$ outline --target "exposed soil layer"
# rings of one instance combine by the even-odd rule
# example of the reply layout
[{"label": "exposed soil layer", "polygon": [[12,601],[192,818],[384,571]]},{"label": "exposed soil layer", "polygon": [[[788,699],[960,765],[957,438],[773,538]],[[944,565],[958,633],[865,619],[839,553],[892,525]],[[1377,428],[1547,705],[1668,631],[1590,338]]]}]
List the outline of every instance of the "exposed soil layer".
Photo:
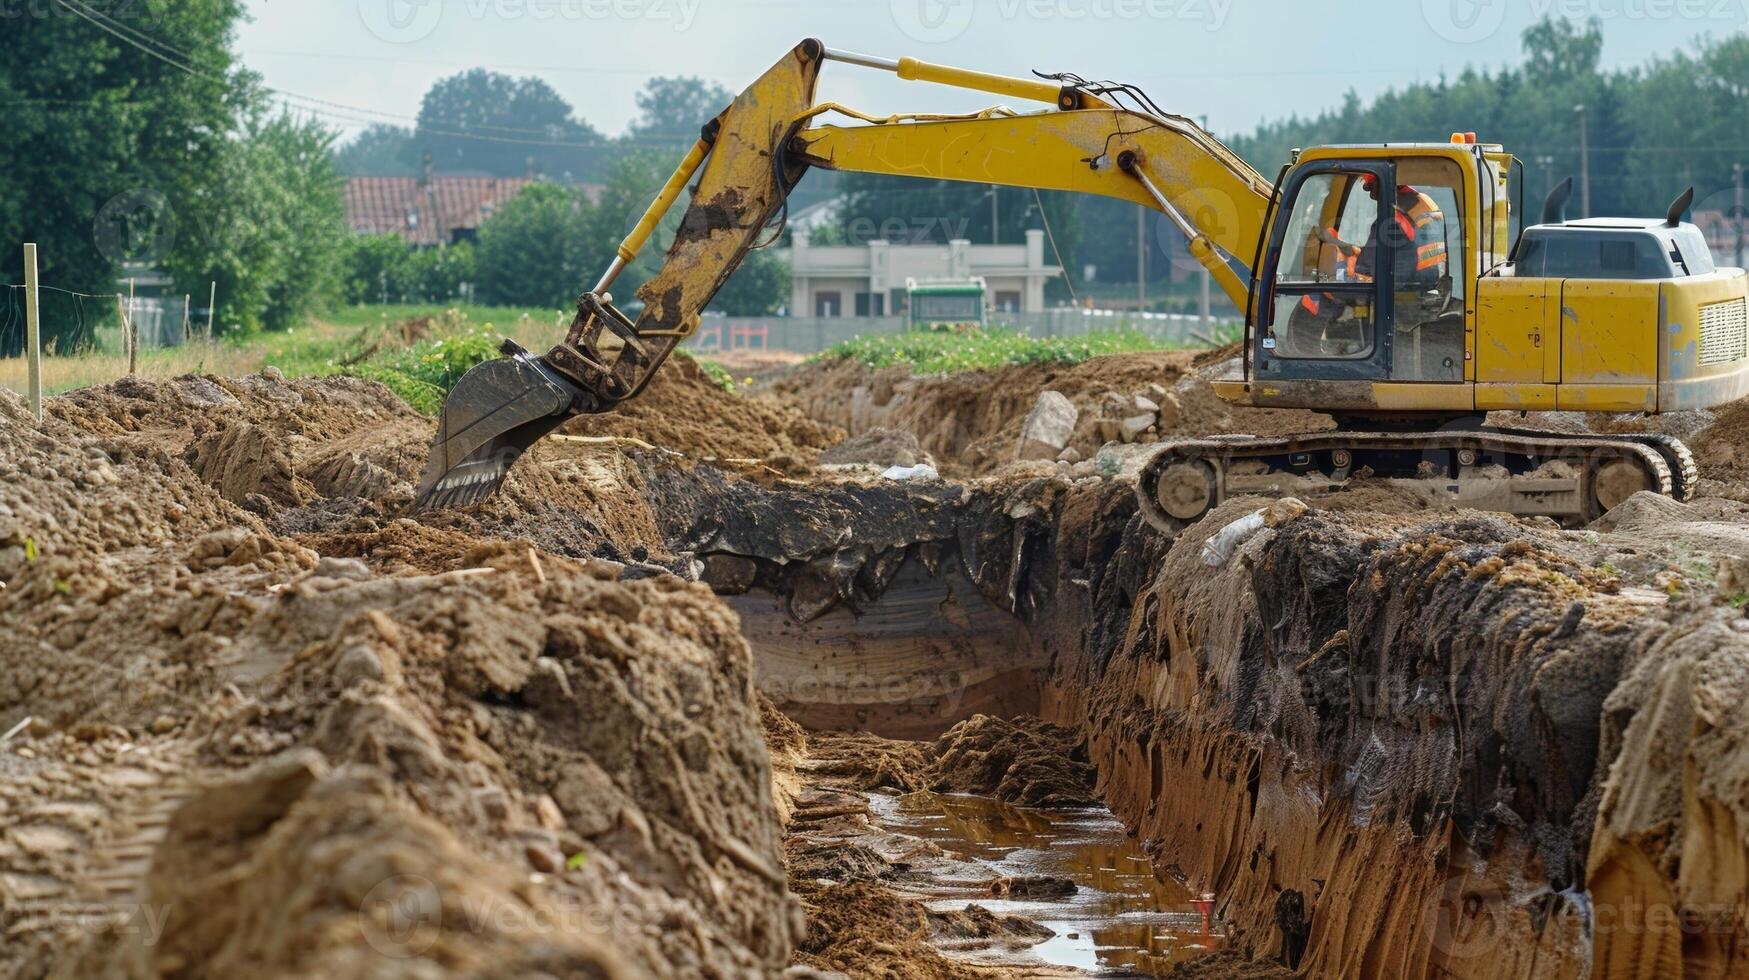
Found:
[{"label": "exposed soil layer", "polygon": [[[7,975],[476,974],[763,976],[802,966],[890,976],[971,976],[941,943],[1026,944],[1037,935],[997,914],[937,914],[895,892],[904,863],[826,833],[866,818],[868,792],[947,788],[1042,804],[1102,799],[1136,831],[1160,872],[1215,895],[1241,953],[1197,964],[1198,976],[1737,976],[1749,960],[1749,619],[1749,495],[1737,467],[1749,447],[1741,405],[1689,420],[1709,497],[1687,505],[1641,494],[1583,532],[1477,513],[1430,512],[1404,492],[1362,482],[1256,534],[1218,567],[1203,563],[1203,540],[1270,501],[1235,500],[1170,542],[1140,522],[1125,479],[1066,479],[1056,464],[1010,465],[1020,421],[1042,389],[1060,390],[1087,413],[1108,393],[1158,382],[1171,390],[1179,432],[1315,429],[1316,416],[1238,411],[1215,403],[1205,380],[1220,364],[1161,353],[958,378],[906,378],[838,363],[792,369],[769,400],[732,395],[680,362],[623,414],[572,423],[580,440],[542,441],[484,507],[413,518],[405,512],[432,427],[375,384],[343,379],[130,380],[53,399],[40,429],[9,393],[0,401],[0,734],[0,808],[0,972]],[[884,425],[867,456],[908,441],[968,482],[898,482],[815,468],[823,449]],[[935,743],[805,734],[773,707],[817,729],[871,729]]]},{"label": "exposed soil layer", "polygon": [[[753,538],[758,588],[798,594],[824,566],[844,585],[833,600],[878,610],[881,585],[934,554],[942,574],[964,575],[991,605],[1020,617],[1048,669],[1042,709],[1085,739],[1103,798],[1135,826],[1162,866],[1217,896],[1247,949],[1270,961],[1319,976],[1579,976],[1587,961],[1684,963],[1693,976],[1724,976],[1741,961],[1744,915],[1734,872],[1677,860],[1676,854],[1743,855],[1748,797],[1726,772],[1749,771],[1749,759],[1730,735],[1699,741],[1714,723],[1734,732],[1735,718],[1690,726],[1663,703],[1710,704],[1736,690],[1695,679],[1749,675],[1749,625],[1731,605],[1749,534],[1724,519],[1738,504],[1635,498],[1590,532],[1473,513],[1436,517],[1316,509],[1257,535],[1221,568],[1202,563],[1202,539],[1261,504],[1234,500],[1172,544],[1142,526],[1121,486],[1097,479],[1066,486],[1049,480],[981,486],[956,498],[902,486],[860,508],[889,533],[874,552],[832,546],[857,536],[793,539],[810,565],[782,565]],[[1632,896],[1668,895],[1669,923],[1692,913],[1686,895],[1705,896],[1706,932],[1598,928],[1597,909],[1626,914]],[[748,487],[718,519],[762,513],[788,491]],[[845,685],[856,687],[856,658],[835,664]],[[882,660],[865,665],[876,674],[904,668]]]},{"label": "exposed soil layer", "polygon": [[1206,381],[1226,369],[1226,363],[1188,352],[1160,352],[1097,358],[1073,366],[1034,364],[946,376],[913,376],[903,367],[872,369],[847,358],[806,363],[768,384],[770,392],[793,400],[809,417],[844,428],[855,437],[880,427],[912,433],[925,451],[955,476],[992,473],[1013,462],[1023,421],[1042,391],[1055,390],[1067,397],[1080,413],[1071,446],[1083,458],[1091,458],[1102,442],[1095,425],[1101,402],[1109,393],[1130,394],[1156,384],[1168,389],[1173,423],[1158,436],[1232,432],[1272,435],[1329,428],[1329,419],[1308,412],[1250,409],[1229,405],[1215,396]]},{"label": "exposed soil layer", "polygon": [[[595,500],[525,506],[555,469],[636,465],[559,452],[521,469],[501,509],[420,524],[390,518],[397,494],[328,498],[316,471],[354,437],[427,439],[429,426],[371,384],[260,379],[117,385],[50,402],[52,418],[39,430],[13,395],[0,396],[0,731],[29,720],[0,747],[0,972],[9,976],[315,974],[765,975],[783,968],[802,930],[800,905],[785,887],[773,778],[747,648],[732,614],[703,587],[669,575],[636,580],[637,564],[573,560],[558,552],[592,548],[591,534],[551,551],[532,546],[546,516],[638,509],[633,481],[592,483]],[[533,525],[522,541],[461,532],[492,520]],[[318,512],[337,515],[320,533],[286,534],[280,522]],[[260,467],[263,449],[282,465]]]},{"label": "exposed soil layer", "polygon": [[577,417],[562,430],[578,436],[634,439],[695,458],[763,462],[783,472],[804,471],[817,461],[820,450],[843,439],[844,434],[837,426],[786,401],[760,395],[738,395],[725,390],[688,357],[674,357],[664,364],[645,392],[609,414]]}]

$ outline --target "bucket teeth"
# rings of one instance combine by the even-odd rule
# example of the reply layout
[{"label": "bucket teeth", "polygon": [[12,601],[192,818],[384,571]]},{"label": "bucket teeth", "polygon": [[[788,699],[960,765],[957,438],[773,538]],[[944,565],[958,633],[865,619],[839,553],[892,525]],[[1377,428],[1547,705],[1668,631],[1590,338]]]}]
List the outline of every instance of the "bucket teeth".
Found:
[{"label": "bucket teeth", "polygon": [[502,484],[508,473],[509,461],[501,460],[501,453],[488,460],[465,462],[431,486],[422,490],[415,502],[415,511],[461,508],[474,505],[491,496]]}]

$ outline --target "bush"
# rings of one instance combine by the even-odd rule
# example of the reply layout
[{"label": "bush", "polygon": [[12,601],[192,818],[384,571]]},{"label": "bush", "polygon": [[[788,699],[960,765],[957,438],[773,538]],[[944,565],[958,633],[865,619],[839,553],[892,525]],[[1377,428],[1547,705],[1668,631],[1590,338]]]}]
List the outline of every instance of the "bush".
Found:
[{"label": "bush", "polygon": [[439,412],[448,393],[467,371],[476,365],[499,356],[500,338],[489,323],[481,327],[468,327],[459,333],[389,352],[359,366],[354,372],[361,376],[379,381],[416,409],[432,416]]},{"label": "bush", "polygon": [[590,237],[589,205],[578,192],[552,184],[533,184],[512,198],[481,226],[475,256],[478,301],[484,304],[539,306],[562,309],[573,306],[584,287],[584,250]]},{"label": "bush", "polygon": [[468,243],[430,248],[415,248],[393,235],[354,236],[347,244],[342,260],[343,299],[350,304],[448,303],[460,298],[464,285],[473,281],[475,273],[474,248]]}]

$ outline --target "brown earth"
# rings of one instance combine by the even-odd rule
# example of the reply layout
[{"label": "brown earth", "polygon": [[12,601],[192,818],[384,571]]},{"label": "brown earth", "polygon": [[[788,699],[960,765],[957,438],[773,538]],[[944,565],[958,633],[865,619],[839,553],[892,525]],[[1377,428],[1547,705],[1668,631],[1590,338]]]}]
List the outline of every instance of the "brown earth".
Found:
[{"label": "brown earth", "polygon": [[[15,396],[0,394],[0,621],[0,729],[29,722],[0,748],[0,916],[8,933],[0,970],[10,976],[377,972],[530,973],[607,976],[760,975],[782,968],[801,931],[800,906],[785,888],[770,757],[761,731],[748,650],[733,616],[704,588],[667,575],[634,581],[623,563],[578,561],[521,541],[472,536],[444,526],[512,519],[554,467],[529,467],[499,511],[416,524],[397,519],[398,488],[360,499],[328,498],[311,472],[373,430],[415,447],[430,427],[373,384],[260,380],[118,384],[51,401],[51,419],[38,431]],[[276,524],[342,502],[351,516],[320,534],[284,535]],[[605,481],[585,506],[638,509],[632,492],[608,501]],[[545,463],[613,466],[555,450]],[[274,467],[258,466],[261,447],[284,452]]]},{"label": "brown earth", "polygon": [[947,473],[964,476],[990,474],[1013,462],[1022,422],[1042,391],[1055,390],[1066,396],[1081,413],[1071,446],[1084,458],[1091,458],[1101,443],[1094,426],[1102,399],[1110,392],[1132,395],[1155,383],[1166,387],[1176,401],[1177,423],[1160,436],[1234,432],[1269,435],[1324,429],[1331,425],[1325,417],[1306,412],[1252,409],[1232,406],[1216,398],[1205,381],[1224,368],[1222,363],[1191,352],[1157,352],[1092,359],[1072,366],[1034,364],[946,376],[913,376],[903,367],[872,369],[850,359],[811,361],[769,383],[766,390],[777,397],[793,400],[809,417],[840,427],[855,436],[879,427],[910,432]]},{"label": "brown earth", "polygon": [[786,401],[757,394],[742,396],[724,390],[690,358],[674,357],[663,365],[647,391],[610,414],[578,417],[562,430],[571,435],[638,440],[697,459],[766,464],[782,472],[805,471],[817,461],[820,450],[843,439],[844,432]]},{"label": "brown earth", "polygon": [[[835,834],[868,819],[867,793],[939,788],[1070,806],[1101,798],[1140,834],[1159,871],[1215,893],[1239,952],[1197,965],[1195,975],[1450,976],[1731,976],[1742,969],[1749,888],[1748,623],[1738,611],[1749,580],[1749,409],[1657,424],[1690,425],[1708,498],[1689,504],[1638,496],[1586,531],[1445,510],[1383,485],[1359,484],[1256,536],[1219,569],[1201,563],[1201,540],[1268,501],[1234,501],[1171,543],[1142,526],[1123,482],[1004,467],[1039,390],[1062,390],[1089,416],[1109,391],[1170,388],[1182,433],[1316,429],[1318,416],[1230,409],[1208,391],[1216,358],[1154,353],[953,378],[913,378],[836,363],[791,368],[761,396],[732,395],[680,361],[623,413],[578,421],[528,454],[495,499],[466,513],[407,514],[432,423],[367,381],[197,378],[119,382],[52,399],[41,429],[10,394],[0,404],[0,735],[0,811],[0,972],[6,975],[459,974],[766,976],[797,965],[884,976],[992,976],[942,949],[1030,944],[1036,929],[980,911],[935,913],[892,889],[906,869]],[[949,675],[970,686],[927,704],[977,715],[931,744],[802,732],[757,691],[766,677],[728,604],[694,581],[702,557],[706,578],[808,649],[798,623],[919,629],[951,613],[964,633]],[[971,482],[902,485],[816,474],[822,449],[884,425]],[[870,650],[889,679],[923,648],[907,640],[831,650],[840,679]],[[989,714],[989,690],[1023,682],[1034,707]],[[921,613],[881,620],[890,588]]]}]

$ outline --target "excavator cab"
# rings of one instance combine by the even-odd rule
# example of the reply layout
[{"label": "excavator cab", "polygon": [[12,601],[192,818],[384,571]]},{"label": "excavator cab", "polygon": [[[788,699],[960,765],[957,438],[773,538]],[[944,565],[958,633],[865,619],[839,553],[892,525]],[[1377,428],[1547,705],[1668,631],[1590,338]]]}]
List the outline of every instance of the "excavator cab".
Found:
[{"label": "excavator cab", "polygon": [[1293,169],[1284,180],[1263,262],[1256,271],[1252,360],[1256,380],[1311,380],[1336,383],[1411,382],[1462,383],[1464,375],[1467,240],[1466,169],[1452,156],[1436,154],[1402,156],[1348,156],[1311,160]]}]

